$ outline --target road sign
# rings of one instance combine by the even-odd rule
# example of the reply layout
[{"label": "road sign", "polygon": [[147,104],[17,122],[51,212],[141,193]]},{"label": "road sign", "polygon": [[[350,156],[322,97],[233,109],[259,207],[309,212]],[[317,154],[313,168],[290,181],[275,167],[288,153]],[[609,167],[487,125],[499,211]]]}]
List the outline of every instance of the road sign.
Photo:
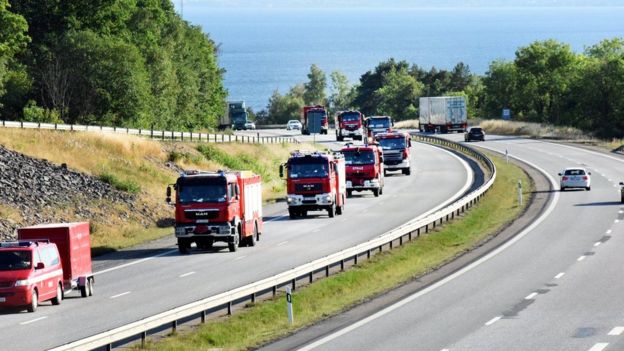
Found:
[{"label": "road sign", "polygon": [[511,118],[511,110],[509,109],[503,109],[502,112],[502,119],[505,120],[510,120]]}]

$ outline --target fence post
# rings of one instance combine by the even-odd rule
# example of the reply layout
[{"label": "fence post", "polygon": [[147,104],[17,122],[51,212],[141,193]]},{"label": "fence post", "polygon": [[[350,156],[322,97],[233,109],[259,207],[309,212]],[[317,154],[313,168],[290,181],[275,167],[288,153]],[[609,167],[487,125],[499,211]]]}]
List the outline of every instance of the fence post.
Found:
[{"label": "fence post", "polygon": [[20,128],[24,129],[22,128],[24,128],[23,125],[23,121],[20,121]]},{"label": "fence post", "polygon": [[152,123],[150,130],[150,138],[153,139],[154,137],[154,130],[153,125]]}]

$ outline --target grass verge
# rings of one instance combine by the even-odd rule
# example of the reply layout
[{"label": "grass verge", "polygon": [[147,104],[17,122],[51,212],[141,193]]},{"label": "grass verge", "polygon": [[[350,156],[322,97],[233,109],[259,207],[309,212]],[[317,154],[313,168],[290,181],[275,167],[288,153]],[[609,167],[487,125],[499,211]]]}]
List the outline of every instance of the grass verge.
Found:
[{"label": "grass verge", "polygon": [[242,311],[230,317],[212,321],[197,328],[194,332],[176,334],[159,342],[148,343],[148,350],[206,350],[215,348],[226,350],[246,350],[279,338],[364,301],[420,276],[461,254],[496,233],[520,214],[523,208],[517,205],[515,194],[518,179],[531,186],[525,187],[525,198],[529,200],[534,190],[533,184],[524,171],[515,165],[507,164],[498,157],[490,155],[498,170],[497,179],[493,187],[479,204],[461,218],[442,227],[437,231],[393,251],[374,256],[371,260],[360,264],[348,271],[319,281],[298,290],[293,294],[295,325],[288,325],[283,298],[273,299],[262,303],[250,304]]}]

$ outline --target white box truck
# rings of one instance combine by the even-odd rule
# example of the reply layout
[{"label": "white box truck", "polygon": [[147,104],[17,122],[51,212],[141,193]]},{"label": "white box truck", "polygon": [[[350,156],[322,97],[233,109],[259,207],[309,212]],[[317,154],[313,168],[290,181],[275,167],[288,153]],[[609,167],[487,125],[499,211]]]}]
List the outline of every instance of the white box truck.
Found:
[{"label": "white box truck", "polygon": [[467,128],[467,110],[465,97],[459,96],[445,96],[443,97],[421,97],[419,100],[419,123],[421,132],[436,132],[447,133],[452,131],[465,132]]}]

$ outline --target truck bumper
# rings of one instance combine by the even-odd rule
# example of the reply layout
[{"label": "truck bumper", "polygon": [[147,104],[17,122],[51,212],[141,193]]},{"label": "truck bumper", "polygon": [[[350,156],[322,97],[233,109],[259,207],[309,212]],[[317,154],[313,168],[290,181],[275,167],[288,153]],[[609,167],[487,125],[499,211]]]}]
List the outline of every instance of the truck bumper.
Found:
[{"label": "truck bumper", "polygon": [[229,223],[213,223],[215,224],[197,225],[176,226],[175,233],[176,238],[181,239],[188,239],[192,241],[197,239],[217,241],[234,242],[235,240],[235,228]]},{"label": "truck bumper", "polygon": [[0,307],[11,307],[26,306],[31,304],[32,298],[32,294],[31,292],[33,287],[29,286],[23,286],[21,287],[16,287],[5,289],[0,289]]},{"label": "truck bumper", "polygon": [[346,186],[347,190],[359,191],[372,190],[378,189],[382,187],[378,179],[373,179],[371,180],[366,180],[360,185],[354,185],[352,181],[348,181],[346,182]]},{"label": "truck bumper", "polygon": [[308,210],[314,210],[325,209],[329,206],[333,205],[335,199],[333,194],[323,193],[325,194],[307,195],[288,194],[287,201],[289,208],[294,208]]},{"label": "truck bumper", "polygon": [[384,169],[387,170],[393,170],[406,169],[411,167],[409,159],[406,160],[404,160],[399,163],[395,164],[388,164],[384,163]]}]

